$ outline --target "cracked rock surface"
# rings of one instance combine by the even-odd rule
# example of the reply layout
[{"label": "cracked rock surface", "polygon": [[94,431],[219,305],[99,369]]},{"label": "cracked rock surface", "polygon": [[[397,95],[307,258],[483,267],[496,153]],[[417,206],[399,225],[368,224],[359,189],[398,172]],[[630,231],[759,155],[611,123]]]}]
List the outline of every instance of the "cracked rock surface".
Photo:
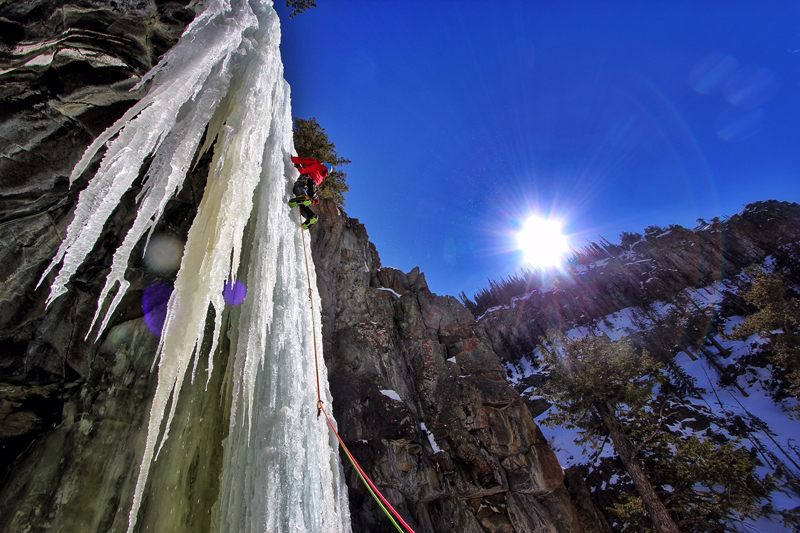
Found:
[{"label": "cracked rock surface", "polygon": [[[85,338],[113,252],[132,220],[139,183],[125,198],[108,223],[93,252],[71,283],[69,292],[44,309],[52,274],[37,288],[41,275],[62,242],[78,196],[100,159],[70,189],[67,177],[87,146],[145,93],[129,91],[177,40],[194,15],[186,1],[7,0],[0,3],[0,302],[0,462],[0,531],[52,529],[90,531],[102,527],[117,514],[120,476],[138,466],[131,460],[138,451],[127,439],[149,403],[150,361],[129,360],[132,353],[144,358],[149,345],[144,339],[141,299],[143,288],[159,278],[143,269],[140,258],[132,262],[129,277],[133,286],[110,326],[123,325],[140,346],[133,348],[129,342],[109,347]],[[205,176],[192,176],[158,230],[179,236],[187,230],[205,186]],[[110,503],[97,516],[76,520],[77,497],[88,499],[71,476],[90,467],[80,455],[94,457],[90,462],[105,481],[97,483]],[[116,445],[129,446],[125,453],[112,453]],[[59,506],[72,512],[73,519],[57,510]],[[112,445],[110,428],[119,428]],[[103,467],[105,458],[121,460]],[[138,370],[123,371],[133,364]]]},{"label": "cracked rock surface", "polygon": [[[333,408],[343,439],[381,491],[418,532],[462,531],[467,532],[604,531],[574,504],[564,483],[564,472],[518,393],[507,383],[504,369],[488,342],[476,337],[474,316],[454,297],[433,295],[418,267],[407,273],[381,266],[380,259],[362,224],[348,217],[329,201],[322,202],[320,222],[312,228],[312,246],[322,304],[324,349],[333,401]],[[354,532],[391,531],[392,526],[382,515],[345,458]]]}]

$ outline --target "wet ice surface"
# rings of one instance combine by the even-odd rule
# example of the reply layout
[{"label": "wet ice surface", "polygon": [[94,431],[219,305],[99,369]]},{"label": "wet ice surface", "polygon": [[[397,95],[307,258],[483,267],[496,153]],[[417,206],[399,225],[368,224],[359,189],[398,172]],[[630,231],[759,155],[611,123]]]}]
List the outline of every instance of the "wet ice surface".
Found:
[{"label": "wet ice surface", "polygon": [[[290,98],[279,51],[280,22],[270,3],[257,0],[211,1],[165,58],[143,80],[154,80],[148,94],[89,147],[70,178],[79,178],[99,150],[108,147],[98,172],[81,195],[66,238],[45,275],[62,263],[51,289],[49,302],[65,292],[67,283],[94,246],[106,222],[139,173],[145,160],[152,156],[133,225],[117,251],[98,305],[97,321],[105,298],[115,295],[97,330],[99,337],[129,285],[124,276],[133,247],[154,227],[170,198],[180,189],[207,126],[206,149],[216,140],[206,190],[187,239],[176,281],[165,314],[153,315],[155,328],[163,321],[158,352],[158,383],[151,410],[147,438],[130,514],[129,531],[134,530],[144,491],[156,492],[161,488],[147,486],[150,465],[168,436],[181,385],[205,338],[210,333],[209,376],[213,369],[213,356],[222,332],[223,316],[237,314],[227,334],[231,341],[232,407],[218,504],[213,509],[214,530],[242,532],[255,531],[350,531],[347,497],[335,438],[316,413],[317,398],[312,335],[321,336],[319,312],[312,320],[304,262],[304,248],[296,213],[289,214],[284,204],[293,178]],[[325,365],[319,367],[322,400],[330,406]],[[213,329],[205,330],[209,307],[215,312]],[[226,307],[225,294],[237,301],[235,310]],[[246,298],[235,284],[237,279],[246,290]],[[315,291],[314,310],[321,309]],[[317,288],[312,267],[310,284]]]}]

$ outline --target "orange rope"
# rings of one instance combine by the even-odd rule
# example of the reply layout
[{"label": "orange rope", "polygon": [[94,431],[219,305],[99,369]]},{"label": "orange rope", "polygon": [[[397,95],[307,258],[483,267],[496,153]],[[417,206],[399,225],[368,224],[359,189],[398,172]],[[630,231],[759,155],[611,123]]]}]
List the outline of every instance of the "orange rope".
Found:
[{"label": "orange rope", "polygon": [[[304,256],[307,276],[309,298],[311,303],[312,321],[312,326],[317,392],[318,399],[317,406],[318,411],[317,417],[322,411],[329,425],[351,462],[357,470],[360,476],[365,482],[369,491],[386,514],[398,530],[402,531],[384,505],[388,507],[391,512],[407,529],[411,533],[415,533],[413,529],[407,524],[396,510],[391,505],[381,493],[357,462],[341,438],[324,408],[321,396],[321,391],[319,377],[318,350],[316,340],[316,333],[312,293],[312,289],[310,283],[310,274],[305,239],[305,235],[301,228],[301,232],[303,243]],[[300,218],[302,225],[302,212]]]},{"label": "orange rope", "polygon": [[[410,533],[415,533],[413,529],[405,522],[399,514],[386,499],[370,479],[360,466],[339,435],[323,407],[320,404],[320,408],[328,423],[351,462],[357,469],[360,475],[368,484],[368,489],[371,487],[373,493],[373,497],[376,494],[402,524],[407,528]],[[393,517],[387,513],[390,519]]]},{"label": "orange rope", "polygon": [[[314,310],[312,294],[312,289],[310,283],[310,275],[304,233],[301,226],[301,233],[303,245],[305,265],[307,274],[308,292],[311,308],[313,341],[315,362],[316,380],[318,399],[318,417],[322,405],[319,376],[319,370],[316,339],[316,332],[314,316]],[[302,212],[299,208],[300,214],[301,225],[302,223]]]}]

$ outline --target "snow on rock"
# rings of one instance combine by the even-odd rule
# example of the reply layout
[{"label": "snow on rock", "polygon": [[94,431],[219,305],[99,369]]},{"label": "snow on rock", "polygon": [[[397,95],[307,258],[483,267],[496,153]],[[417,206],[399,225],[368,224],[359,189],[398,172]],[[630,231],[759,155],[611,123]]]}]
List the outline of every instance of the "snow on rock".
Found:
[{"label": "snow on rock", "polygon": [[605,317],[597,322],[596,326],[574,328],[566,332],[568,339],[581,339],[590,333],[597,334],[606,334],[612,340],[616,341],[629,334],[637,328],[636,323],[637,322],[633,308],[626,308]]},{"label": "snow on rock", "polygon": [[383,287],[379,287],[378,290],[385,291],[389,292],[398,298],[400,298],[400,294],[397,293],[397,292],[390,288]]},{"label": "snow on rock", "polygon": [[516,365],[509,363],[503,363],[507,373],[507,380],[513,385],[519,384],[523,379],[542,372],[542,367],[536,367],[527,356],[523,356],[518,365]]},{"label": "snow on rock", "polygon": [[404,402],[401,398],[398,394],[398,393],[393,390],[380,390],[381,394],[390,398],[393,400],[400,402]]},{"label": "snow on rock", "polygon": [[[549,428],[541,422],[547,418],[551,411],[549,410],[535,419],[540,428],[558,459],[561,466],[565,469],[583,462],[587,454],[582,445],[577,444],[580,437],[580,431],[574,428],[568,429],[563,427]],[[613,447],[607,442],[598,456],[598,460],[605,457],[611,457],[615,455]],[[551,406],[551,410],[556,408]]]},{"label": "snow on rock", "polygon": [[[769,379],[768,371],[761,369],[763,373],[758,372],[752,382],[745,382],[740,376],[740,383],[749,395],[746,399],[735,387],[719,387],[717,372],[702,359],[693,360],[681,351],[674,361],[697,381],[698,387],[705,391],[701,400],[719,415],[728,418],[739,417],[748,422],[752,436],[744,443],[748,446],[752,444],[754,436],[759,444],[757,448],[762,465],[759,469],[759,475],[772,474],[777,465],[775,461],[780,461],[785,465],[796,465],[799,458],[794,444],[800,441],[800,425],[789,417],[788,408],[796,403],[792,401],[776,403],[764,385]],[[772,504],[776,511],[792,509],[798,506],[796,497],[790,497],[778,491],[772,494]],[[732,358],[736,358],[750,351],[742,347],[749,343],[749,341],[735,343],[741,346],[733,352]],[[765,520],[773,528],[779,528],[778,524]],[[769,529],[777,532],[785,529]]]},{"label": "snow on rock", "polygon": [[442,452],[441,448],[437,444],[431,431],[429,431],[424,423],[420,423],[420,429],[426,433],[429,442],[434,453],[435,454]]}]

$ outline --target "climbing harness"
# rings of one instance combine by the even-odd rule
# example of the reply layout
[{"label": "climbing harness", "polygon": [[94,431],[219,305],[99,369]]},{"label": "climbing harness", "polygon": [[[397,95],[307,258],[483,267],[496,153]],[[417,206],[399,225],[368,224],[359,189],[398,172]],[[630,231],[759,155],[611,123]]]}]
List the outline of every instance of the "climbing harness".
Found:
[{"label": "climbing harness", "polygon": [[[314,321],[313,293],[310,282],[310,273],[305,240],[305,233],[301,230],[308,287],[308,294],[311,306],[314,355],[317,391],[317,417],[322,413],[330,427],[362,481],[379,506],[400,533],[406,533],[400,526],[397,521],[401,522],[409,533],[415,533],[413,529],[406,523],[400,515],[385,498],[360,466],[343,441],[325,410],[321,396],[319,376],[319,370],[315,320]],[[301,213],[300,221],[303,218]]]}]

